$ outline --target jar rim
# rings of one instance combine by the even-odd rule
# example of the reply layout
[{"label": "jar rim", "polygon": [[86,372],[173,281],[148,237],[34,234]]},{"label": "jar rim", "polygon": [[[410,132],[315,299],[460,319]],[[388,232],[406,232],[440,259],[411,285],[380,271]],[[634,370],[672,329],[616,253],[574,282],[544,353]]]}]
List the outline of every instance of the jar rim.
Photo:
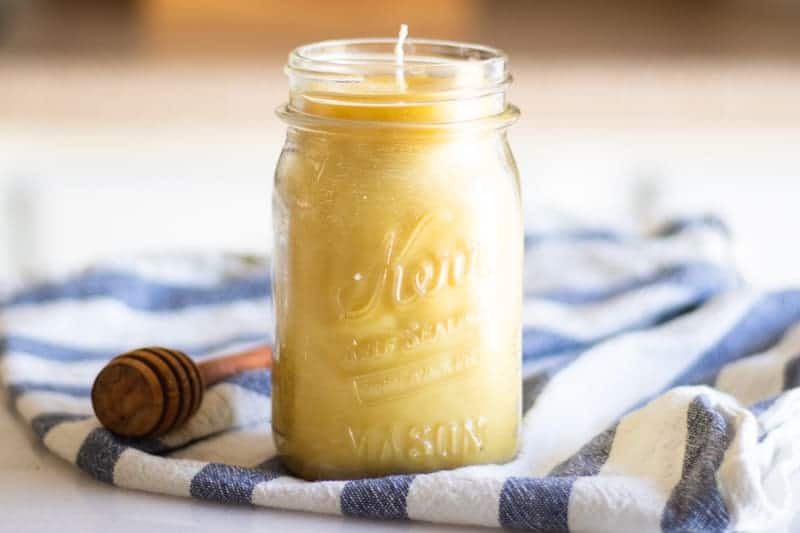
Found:
[{"label": "jar rim", "polygon": [[503,117],[502,121],[488,119],[487,123],[504,123],[516,116],[509,108],[506,99],[506,90],[511,81],[505,53],[498,49],[482,45],[440,40],[411,38],[402,42],[402,54],[397,53],[398,40],[387,38],[363,38],[321,41],[300,46],[290,53],[285,71],[289,79],[289,103],[277,112],[287,122],[297,124],[305,122],[305,118],[321,120],[328,126],[358,123],[366,126],[373,122],[384,124],[449,128],[458,125],[478,124],[478,120]]},{"label": "jar rim", "polygon": [[[403,44],[404,55],[402,63],[396,63],[394,52],[397,40],[390,38],[358,38],[321,41],[299,46],[290,53],[285,70],[291,81],[299,79],[341,83],[341,90],[353,94],[361,92],[360,82],[371,76],[401,72],[404,76],[429,76],[444,80],[452,80],[452,85],[443,84],[448,93],[467,90],[480,91],[503,89],[511,81],[507,67],[508,57],[502,50],[485,45],[433,39],[409,38]],[[370,90],[373,94],[376,87],[370,86]],[[470,76],[463,76],[464,72],[470,72]]]}]

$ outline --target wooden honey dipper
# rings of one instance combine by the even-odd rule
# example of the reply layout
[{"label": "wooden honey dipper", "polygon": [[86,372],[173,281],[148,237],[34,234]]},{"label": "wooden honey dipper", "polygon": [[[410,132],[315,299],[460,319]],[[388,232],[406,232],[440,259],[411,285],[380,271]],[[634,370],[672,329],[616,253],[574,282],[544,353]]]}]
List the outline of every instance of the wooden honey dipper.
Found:
[{"label": "wooden honey dipper", "polygon": [[259,347],[232,355],[210,360],[197,364],[183,352],[161,347],[150,347],[138,349],[115,357],[100,371],[93,384],[91,396],[94,411],[101,424],[112,432],[125,437],[151,437],[161,435],[184,424],[200,407],[205,388],[242,371],[270,367],[272,351],[268,345]]}]

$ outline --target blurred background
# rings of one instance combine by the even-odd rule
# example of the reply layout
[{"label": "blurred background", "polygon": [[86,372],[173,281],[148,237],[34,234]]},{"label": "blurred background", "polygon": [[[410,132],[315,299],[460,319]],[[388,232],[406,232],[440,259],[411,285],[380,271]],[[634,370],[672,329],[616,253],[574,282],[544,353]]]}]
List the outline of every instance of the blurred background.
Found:
[{"label": "blurred background", "polygon": [[760,286],[776,286],[800,281],[800,254],[794,240],[800,217],[800,4],[790,0],[557,1],[419,0],[327,0],[0,0],[0,280],[79,267],[97,259],[145,250],[219,249],[260,253],[269,250],[269,197],[273,170],[285,129],[272,113],[288,92],[281,68],[290,49],[305,42],[332,38],[395,35],[400,22],[409,24],[411,36],[482,42],[508,51],[516,81],[511,96],[524,115],[509,133],[522,175],[529,218],[541,203],[587,221],[648,226],[665,214],[715,212],[726,218],[736,235],[736,257],[746,276]]}]

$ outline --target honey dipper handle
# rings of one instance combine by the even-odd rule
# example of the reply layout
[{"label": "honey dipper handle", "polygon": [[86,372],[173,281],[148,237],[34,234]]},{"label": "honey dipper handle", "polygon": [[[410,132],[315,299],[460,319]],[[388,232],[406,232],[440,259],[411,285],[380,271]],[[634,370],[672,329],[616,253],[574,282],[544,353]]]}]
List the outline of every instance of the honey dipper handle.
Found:
[{"label": "honey dipper handle", "polygon": [[236,354],[206,361],[198,364],[198,368],[206,386],[209,386],[235,374],[249,370],[268,368],[271,366],[272,351],[270,346],[259,346],[250,350]]}]

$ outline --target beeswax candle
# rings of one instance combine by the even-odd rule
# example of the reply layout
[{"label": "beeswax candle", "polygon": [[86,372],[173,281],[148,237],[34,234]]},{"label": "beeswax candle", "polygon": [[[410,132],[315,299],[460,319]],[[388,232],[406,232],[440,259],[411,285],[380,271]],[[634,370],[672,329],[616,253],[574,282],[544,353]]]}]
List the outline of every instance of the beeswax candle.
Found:
[{"label": "beeswax candle", "polygon": [[[520,338],[522,231],[517,171],[504,132],[518,111],[506,103],[505,90],[509,80],[504,55],[490,48],[437,41],[374,39],[317,43],[296,49],[289,58],[290,102],[277,112],[290,126],[274,179],[274,291],[277,331],[273,369],[273,426],[278,449],[291,471],[310,479],[337,479],[428,471],[471,464],[508,461],[516,454],[520,419]],[[405,52],[398,62],[397,46]]]}]

